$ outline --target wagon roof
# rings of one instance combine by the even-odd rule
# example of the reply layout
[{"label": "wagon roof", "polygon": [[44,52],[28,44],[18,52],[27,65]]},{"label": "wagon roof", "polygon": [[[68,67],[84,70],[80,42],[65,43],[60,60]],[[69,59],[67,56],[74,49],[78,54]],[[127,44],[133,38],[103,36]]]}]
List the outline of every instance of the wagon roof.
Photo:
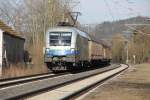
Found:
[{"label": "wagon roof", "polygon": [[97,42],[98,43],[102,45],[107,48],[111,48],[110,42],[109,44],[108,41],[105,41],[94,36],[89,34],[91,41]]},{"label": "wagon roof", "polygon": [[4,23],[4,22],[0,20],[0,29],[4,31],[4,33],[12,36],[16,38],[22,39],[25,40],[25,38],[24,38],[18,35],[20,34],[14,30],[9,26]]}]

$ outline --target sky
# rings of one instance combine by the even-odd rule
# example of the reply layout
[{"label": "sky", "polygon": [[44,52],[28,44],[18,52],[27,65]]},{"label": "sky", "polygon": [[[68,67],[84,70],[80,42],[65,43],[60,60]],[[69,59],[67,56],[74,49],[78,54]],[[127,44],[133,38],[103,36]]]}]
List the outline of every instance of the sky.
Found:
[{"label": "sky", "polygon": [[74,11],[78,11],[82,13],[78,20],[79,20],[81,24],[94,24],[101,23],[105,21],[114,21],[122,19],[124,19],[137,16],[141,16],[150,17],[150,0],[78,0],[80,3],[74,9]]}]

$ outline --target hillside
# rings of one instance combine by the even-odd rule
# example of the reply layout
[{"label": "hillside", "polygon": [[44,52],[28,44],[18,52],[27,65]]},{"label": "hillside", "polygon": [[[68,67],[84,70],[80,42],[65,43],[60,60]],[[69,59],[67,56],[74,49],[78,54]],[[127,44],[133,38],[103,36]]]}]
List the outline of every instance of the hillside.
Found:
[{"label": "hillside", "polygon": [[[104,22],[101,24],[97,25],[93,31],[94,34],[95,32],[96,36],[97,37],[98,37],[102,39],[105,38],[110,38],[116,34],[120,33],[125,35],[129,37],[132,35],[132,31],[134,30],[132,30],[126,26],[124,25],[127,24],[150,24],[150,22],[147,17],[142,17],[138,16],[140,17],[128,18],[130,19],[121,20],[113,22]],[[144,26],[137,26],[140,27],[146,27]]]}]

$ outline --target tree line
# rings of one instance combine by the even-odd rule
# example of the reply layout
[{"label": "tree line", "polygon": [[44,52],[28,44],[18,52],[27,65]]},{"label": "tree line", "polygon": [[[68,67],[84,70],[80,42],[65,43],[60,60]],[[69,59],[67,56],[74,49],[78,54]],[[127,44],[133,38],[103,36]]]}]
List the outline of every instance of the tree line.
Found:
[{"label": "tree line", "polygon": [[[149,26],[145,26],[141,28],[138,28],[137,30],[133,31],[133,35],[130,39],[126,39],[123,35],[119,34],[113,37],[112,40],[112,54],[113,54],[112,58],[113,62],[117,62],[126,63],[127,57],[128,56],[129,62],[130,63],[136,63],[134,64],[141,63],[150,62],[150,43],[149,45],[150,41],[150,28]],[[127,48],[128,50],[128,55],[127,54]],[[139,30],[141,31],[136,31]]]}]

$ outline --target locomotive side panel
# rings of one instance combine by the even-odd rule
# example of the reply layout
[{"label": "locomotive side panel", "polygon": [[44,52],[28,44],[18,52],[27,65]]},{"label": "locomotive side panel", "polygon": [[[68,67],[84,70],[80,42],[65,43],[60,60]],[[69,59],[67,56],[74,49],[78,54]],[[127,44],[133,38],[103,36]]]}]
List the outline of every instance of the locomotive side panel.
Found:
[{"label": "locomotive side panel", "polygon": [[79,52],[79,55],[76,56],[76,58],[78,62],[83,61],[88,61],[89,56],[87,55],[89,55],[89,51],[88,46],[89,48],[88,39],[83,37],[79,35],[78,34],[76,41],[76,47]]}]

